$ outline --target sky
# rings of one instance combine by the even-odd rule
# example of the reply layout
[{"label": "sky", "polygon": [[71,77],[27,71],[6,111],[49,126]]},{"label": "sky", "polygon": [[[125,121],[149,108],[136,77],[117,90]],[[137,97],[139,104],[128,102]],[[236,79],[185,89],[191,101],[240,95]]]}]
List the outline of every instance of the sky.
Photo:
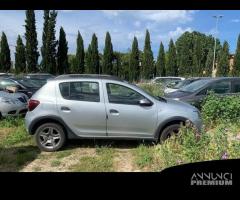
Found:
[{"label": "sky", "polygon": [[[146,29],[148,29],[150,33],[152,49],[156,59],[160,43],[163,42],[165,48],[167,51],[170,38],[176,41],[179,36],[186,31],[198,31],[208,35],[210,34],[219,38],[222,43],[225,40],[229,42],[230,48],[230,52],[235,53],[237,38],[240,31],[240,11],[236,10],[197,10],[193,11],[185,10],[59,10],[58,12],[56,30],[56,39],[59,35],[59,30],[62,25],[66,33],[69,49],[69,54],[75,54],[76,48],[76,40],[78,29],[83,37],[85,50],[87,47],[91,40],[92,34],[96,33],[99,45],[99,51],[102,52],[104,47],[105,37],[107,31],[110,32],[114,50],[117,51],[127,52],[131,48],[133,37],[136,36],[138,40],[140,49],[143,50]],[[14,59],[14,54],[17,35],[24,36],[25,29],[23,25],[25,24],[25,10],[0,10],[0,32],[4,31],[6,33],[10,47],[12,59]],[[43,23],[43,10],[35,10],[38,41],[40,50],[41,44],[42,31]],[[224,16],[219,20],[217,32],[216,29],[216,19],[212,17],[215,15],[222,15]]]}]

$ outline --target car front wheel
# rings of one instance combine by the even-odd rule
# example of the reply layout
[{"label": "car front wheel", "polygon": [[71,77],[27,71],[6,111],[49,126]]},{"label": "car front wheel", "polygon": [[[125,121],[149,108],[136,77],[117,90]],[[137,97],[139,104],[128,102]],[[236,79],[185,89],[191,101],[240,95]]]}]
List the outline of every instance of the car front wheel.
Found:
[{"label": "car front wheel", "polygon": [[61,125],[54,123],[45,123],[38,127],[35,133],[35,139],[37,144],[39,148],[43,151],[51,152],[59,150],[64,144],[66,140],[66,136],[63,129]]},{"label": "car front wheel", "polygon": [[174,125],[170,125],[165,128],[162,132],[160,136],[160,142],[162,142],[169,138],[170,137],[175,134],[178,134],[181,126],[180,124],[172,124]]}]

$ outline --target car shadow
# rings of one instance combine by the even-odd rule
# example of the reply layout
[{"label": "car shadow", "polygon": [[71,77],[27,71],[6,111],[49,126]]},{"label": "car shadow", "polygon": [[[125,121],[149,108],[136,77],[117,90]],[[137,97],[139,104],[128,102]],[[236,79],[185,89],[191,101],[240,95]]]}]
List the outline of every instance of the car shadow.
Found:
[{"label": "car shadow", "polygon": [[3,148],[5,147],[0,147],[0,172],[14,172],[21,171],[24,167],[27,164],[35,160],[37,157],[41,152],[36,146],[32,145],[27,145],[29,146],[13,147],[9,147]]},{"label": "car shadow", "polygon": [[156,144],[152,141],[144,140],[119,140],[97,139],[81,139],[77,140],[68,140],[66,146],[62,149],[64,150],[73,149],[77,147],[84,148],[108,147],[112,148],[125,149],[131,149],[136,148],[141,145],[152,146]]}]

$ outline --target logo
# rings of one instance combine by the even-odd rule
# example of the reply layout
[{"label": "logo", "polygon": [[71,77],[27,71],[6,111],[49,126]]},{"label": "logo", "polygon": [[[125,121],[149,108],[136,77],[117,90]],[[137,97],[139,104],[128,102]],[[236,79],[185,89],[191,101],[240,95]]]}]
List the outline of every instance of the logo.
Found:
[{"label": "logo", "polygon": [[227,173],[229,172],[223,173],[219,173],[211,172],[207,173],[201,172],[203,173],[194,173],[191,178],[191,185],[198,185],[196,186],[204,185],[208,185],[208,186],[212,185],[217,186],[215,185],[224,186],[232,185],[232,173]]}]

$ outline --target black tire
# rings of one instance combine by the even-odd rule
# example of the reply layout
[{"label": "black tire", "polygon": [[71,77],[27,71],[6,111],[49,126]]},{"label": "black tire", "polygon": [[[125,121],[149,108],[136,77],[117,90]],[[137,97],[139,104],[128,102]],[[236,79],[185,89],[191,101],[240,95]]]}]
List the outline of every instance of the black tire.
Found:
[{"label": "black tire", "polygon": [[[56,151],[63,147],[66,141],[66,136],[63,128],[61,125],[54,123],[45,123],[38,127],[36,131],[35,132],[35,140],[39,149],[43,151],[50,152]],[[54,140],[54,142],[50,142],[48,143],[44,141],[48,140],[46,141],[52,141]],[[51,135],[49,132],[50,130],[54,130],[51,133]],[[57,140],[57,144],[55,146],[55,140]],[[60,139],[54,139],[53,139],[53,137],[58,138]],[[46,145],[50,143],[53,146],[49,145]],[[48,130],[48,132],[44,131],[47,130]],[[49,136],[46,135],[48,135],[49,133]],[[44,139],[47,138],[49,139]],[[43,144],[46,143],[45,145]]]},{"label": "black tire", "polygon": [[161,134],[159,139],[161,144],[162,141],[163,142],[174,134],[177,134],[178,133],[181,126],[180,124],[174,124],[170,125],[164,128],[164,129]]}]

